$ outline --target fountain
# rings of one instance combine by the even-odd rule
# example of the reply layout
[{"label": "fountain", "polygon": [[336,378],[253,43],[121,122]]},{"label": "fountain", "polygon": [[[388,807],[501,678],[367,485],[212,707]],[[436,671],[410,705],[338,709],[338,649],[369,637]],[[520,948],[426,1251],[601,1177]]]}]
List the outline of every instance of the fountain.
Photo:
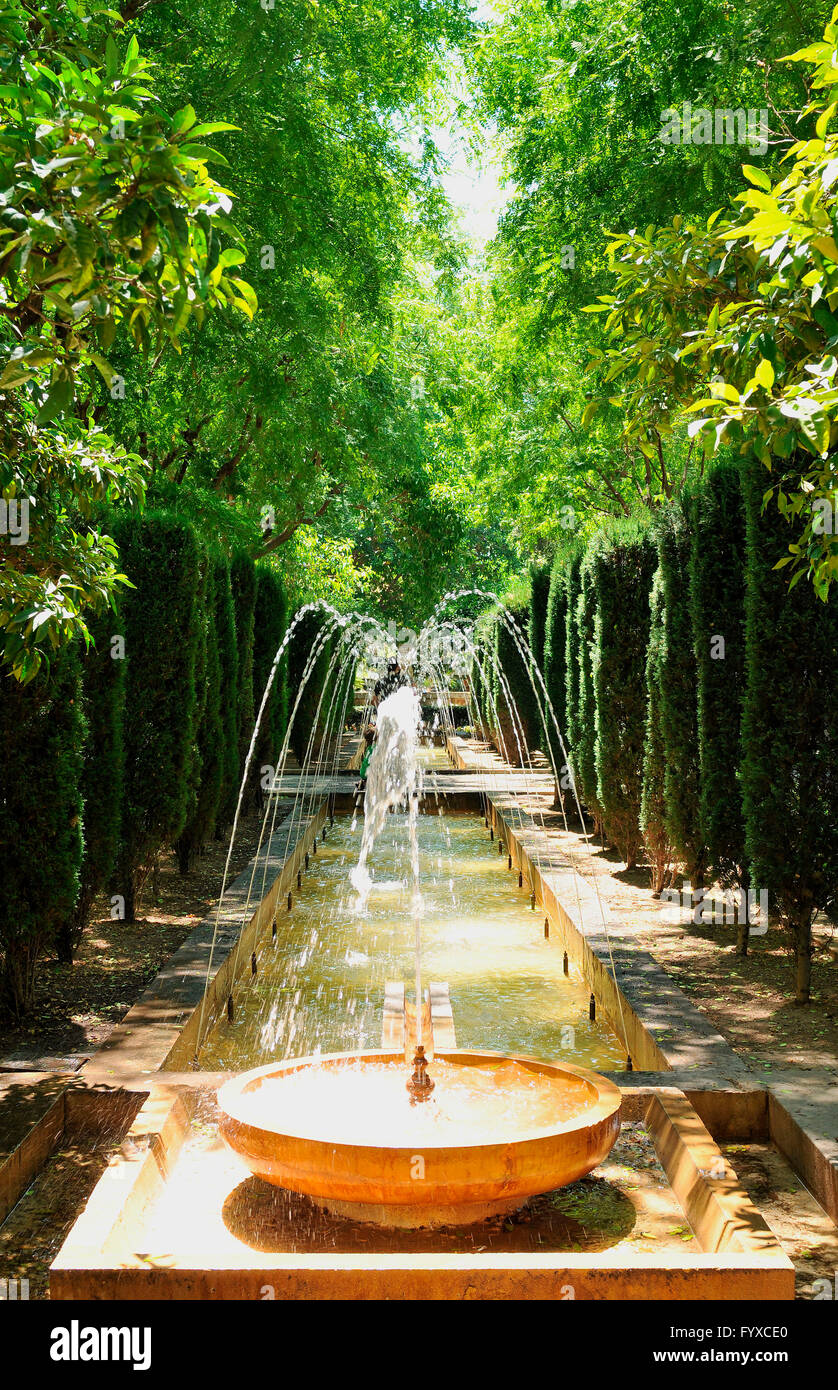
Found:
[{"label": "fountain", "polygon": [[256,1176],[308,1197],[332,1214],[392,1227],[465,1225],[517,1209],[530,1197],[577,1180],[604,1161],[619,1133],[620,1092],[611,1082],[581,1067],[481,1051],[435,1053],[431,1072],[422,1033],[421,928],[422,907],[416,822],[419,787],[418,744],[419,700],[408,686],[383,699],[378,712],[378,736],[368,770],[363,839],[358,863],[350,876],[362,913],[373,883],[366,862],[392,811],[404,806],[408,815],[415,948],[416,1048],[407,1078],[403,1053],[372,1051],[299,1058],[256,1068],[226,1083],[219,1091],[220,1132]]}]

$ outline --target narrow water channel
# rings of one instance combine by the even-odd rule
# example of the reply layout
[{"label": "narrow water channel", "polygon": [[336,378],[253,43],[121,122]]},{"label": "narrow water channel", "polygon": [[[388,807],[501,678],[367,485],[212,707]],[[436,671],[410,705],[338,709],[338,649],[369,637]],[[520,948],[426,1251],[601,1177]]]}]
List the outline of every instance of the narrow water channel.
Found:
[{"label": "narrow water channel", "polygon": [[[359,852],[362,822],[338,817],[313,857],[291,911],[280,908],[276,943],[265,942],[259,952],[257,978],[243,977],[237,991],[234,1023],[223,1017],[210,1034],[199,1058],[203,1069],[240,1071],[286,1057],[380,1047],[385,982],[403,980],[410,995],[414,967],[407,816],[394,814],[369,863],[374,883],[362,915],[348,877]],[[562,952],[543,936],[543,915],[530,904],[477,816],[424,814],[419,817],[420,876],[423,904],[422,935],[423,981],[448,981],[458,1047],[490,1049],[576,1063],[596,1069],[621,1069],[624,1052],[606,1024],[588,1019],[589,992],[579,976],[564,977]]]}]

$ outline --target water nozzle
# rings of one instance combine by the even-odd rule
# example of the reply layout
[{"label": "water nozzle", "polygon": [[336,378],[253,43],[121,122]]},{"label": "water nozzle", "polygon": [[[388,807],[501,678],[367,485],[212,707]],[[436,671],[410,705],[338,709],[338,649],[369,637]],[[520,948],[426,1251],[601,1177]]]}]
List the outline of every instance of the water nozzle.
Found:
[{"label": "water nozzle", "polygon": [[435,1084],[428,1073],[428,1064],[425,1054],[425,1050],[423,1044],[417,1044],[413,1062],[413,1072],[406,1084],[406,1088],[409,1092],[411,1103],[423,1102],[429,1099]]}]

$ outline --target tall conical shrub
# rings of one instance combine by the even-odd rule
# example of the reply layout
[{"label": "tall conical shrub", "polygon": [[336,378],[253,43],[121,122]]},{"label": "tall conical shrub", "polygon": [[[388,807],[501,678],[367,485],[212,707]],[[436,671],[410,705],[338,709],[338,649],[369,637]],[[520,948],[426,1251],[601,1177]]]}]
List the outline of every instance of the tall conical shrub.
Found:
[{"label": "tall conical shrub", "polygon": [[4,846],[3,891],[0,895],[0,1015],[18,1023],[33,1007],[37,962],[62,926],[71,916],[77,899],[82,858],[82,754],[85,732],[78,651],[74,645],[53,656],[49,671],[44,665],[36,677],[24,687],[8,676],[0,684],[0,745],[3,751],[2,788],[0,792],[0,842]]},{"label": "tall conical shrub", "polygon": [[219,707],[221,730],[221,785],[219,795],[219,806],[216,822],[216,836],[223,834],[232,822],[239,790],[239,751],[238,654],[236,642],[235,618],[229,561],[224,557],[215,557],[212,566],[214,585],[214,620],[219,666]]},{"label": "tall conical shrub", "polygon": [[584,806],[593,818],[597,832],[602,828],[603,812],[598,789],[596,754],[597,738],[597,716],[594,650],[596,633],[597,593],[596,575],[594,563],[595,544],[585,552],[580,569],[579,586],[573,633],[576,644],[577,689],[573,700],[574,720],[573,771],[579,796]]},{"label": "tall conical shrub", "polygon": [[[253,683],[255,709],[259,710],[275,657],[288,626],[288,603],[285,589],[280,576],[266,565],[258,565],[257,570],[257,586],[255,612],[254,661]],[[287,681],[288,661],[284,655],[275,674],[268,701],[264,711],[254,758],[255,775],[259,779],[259,770],[264,766],[276,767],[286,727],[288,691]]]},{"label": "tall conical shrub", "polygon": [[497,696],[498,715],[505,744],[507,760],[514,765],[522,765],[529,754],[530,758],[540,740],[540,717],[529,668],[526,645],[529,639],[529,611],[523,605],[510,610],[513,621],[517,624],[517,632],[513,633],[501,617],[496,626],[496,654],[499,670],[503,672],[505,687],[501,685]]},{"label": "tall conical shrub", "polygon": [[[238,681],[237,704],[238,734],[238,780],[241,779],[253,731],[255,717],[253,672],[256,592],[257,584],[255,562],[248,553],[240,551],[233,558],[231,565],[231,581],[235,618]],[[250,799],[246,792],[245,803]]]},{"label": "tall conical shrub", "polygon": [[742,726],[742,780],[747,844],[755,885],[768,893],[769,904],[793,936],[796,962],[796,1001],[808,1002],[811,985],[812,921],[819,910],[834,912],[838,904],[838,702],[835,689],[838,666],[838,600],[820,601],[805,578],[790,589],[784,570],[775,567],[787,558],[791,527],[776,507],[762,508],[767,473],[759,463],[746,461],[742,473],[746,516],[746,686]]},{"label": "tall conical shrub", "polygon": [[606,837],[616,845],[628,869],[635,867],[642,844],[640,816],[647,704],[646,691],[646,665],[650,623],[649,597],[657,561],[656,547],[646,528],[628,521],[593,539],[585,565],[596,596],[593,673],[596,708],[596,760],[597,792]]},{"label": "tall conical shrub", "polygon": [[84,851],[79,880],[79,891],[73,911],[61,922],[56,936],[56,950],[59,960],[70,963],[79,944],[96,896],[109,881],[120,845],[124,778],[124,744],[123,725],[126,690],[127,663],[118,640],[118,618],[110,612],[87,621],[93,643],[80,657],[82,700],[86,729],[82,759],[81,792],[84,807],[83,818]]},{"label": "tall conical shrub", "polygon": [[707,850],[702,826],[697,691],[698,678],[690,602],[691,529],[685,505],[680,499],[672,501],[658,519],[656,533],[663,602],[660,659],[660,718],[665,757],[665,815],[667,836],[691,883],[703,887],[707,865]]},{"label": "tall conical shrub", "polygon": [[585,550],[581,545],[570,553],[565,580],[566,630],[565,657],[565,740],[571,756],[571,762],[574,769],[578,766],[578,750],[581,734],[580,713],[582,640],[580,622],[581,609],[580,605],[582,564]]},{"label": "tall conical shrub", "polygon": [[[713,875],[726,890],[741,890],[746,903],[750,880],[745,841],[745,828],[740,767],[742,710],[745,690],[745,517],[739,466],[724,462],[709,472],[691,500],[690,596],[697,681],[697,724],[700,776],[700,822]],[[747,954],[748,930],[747,911],[739,914],[737,951]]]},{"label": "tall conical shrub", "polygon": [[206,843],[214,834],[221,795],[223,767],[223,735],[221,711],[221,672],[216,621],[216,578],[213,559],[205,553],[202,557],[197,613],[199,631],[196,658],[196,686],[197,690],[190,798],[186,823],[175,845],[181,873],[188,873]]},{"label": "tall conical shrub", "polygon": [[660,567],[654,577],[650,598],[650,630],[646,668],[647,705],[640,821],[646,851],[650,862],[652,890],[656,898],[668,886],[673,870],[673,851],[667,831],[665,786],[666,768],[666,755],[661,713],[665,665],[663,655],[665,642],[664,631],[665,599]]},{"label": "tall conical shrub", "polygon": [[150,512],[138,517],[123,518],[114,529],[123,568],[134,587],[121,597],[119,615],[126,644],[127,666],[124,731],[125,771],[122,840],[113,882],[114,892],[123,896],[127,922],[135,919],[136,899],[156,855],[166,845],[173,845],[183,828],[187,818],[195,700],[195,668],[198,637],[197,602],[199,575],[199,547],[193,527],[177,516],[164,512]]}]

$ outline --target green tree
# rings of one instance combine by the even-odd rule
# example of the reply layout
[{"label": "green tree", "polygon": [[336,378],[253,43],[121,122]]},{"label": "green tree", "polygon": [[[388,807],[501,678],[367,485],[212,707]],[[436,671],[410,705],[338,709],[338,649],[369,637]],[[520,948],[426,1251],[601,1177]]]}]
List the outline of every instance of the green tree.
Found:
[{"label": "green tree", "polygon": [[213,557],[204,550],[200,556],[199,584],[196,600],[196,621],[198,629],[195,671],[196,694],[188,808],[186,822],[174,845],[181,874],[187,874],[206,843],[214,834],[221,796],[224,754],[221,703],[221,670],[218,635],[216,627],[216,587]]},{"label": "green tree", "polygon": [[233,821],[239,789],[238,655],[236,639],[235,615],[229,559],[218,555],[213,562],[214,596],[215,605],[214,622],[219,661],[219,674],[221,785],[215,835],[220,835]]},{"label": "green tree", "polygon": [[646,668],[650,623],[649,597],[657,561],[656,549],[647,528],[635,522],[612,525],[607,535],[602,532],[591,545],[588,562],[590,578],[597,597],[593,650],[593,680],[596,708],[596,741],[595,756],[598,800],[602,809],[602,822],[606,835],[617,847],[628,869],[635,867],[642,844],[640,817],[645,733],[647,713]]},{"label": "green tree", "polygon": [[[276,654],[287,630],[289,619],[287,596],[281,579],[273,569],[263,563],[257,567],[257,586],[255,612],[255,634],[253,683],[256,709],[260,707]],[[259,779],[259,770],[264,766],[276,767],[287,726],[288,710],[287,656],[283,656],[275,676],[270,696],[264,710],[254,757],[255,777]]]},{"label": "green tree", "polygon": [[664,746],[665,813],[667,836],[690,882],[703,887],[707,863],[707,850],[702,826],[697,694],[697,670],[690,602],[689,564],[691,549],[691,532],[688,512],[679,498],[661,512],[656,529],[659,568],[663,599],[662,626],[657,660],[660,664],[659,707],[656,711]]},{"label": "green tree", "polygon": [[742,724],[742,780],[747,849],[756,886],[767,891],[770,907],[793,936],[796,962],[796,1002],[808,1003],[811,985],[811,928],[816,911],[834,912],[838,900],[838,825],[834,814],[838,798],[838,709],[834,683],[838,654],[838,605],[820,603],[810,585],[798,585],[791,591],[774,570],[788,544],[788,522],[774,508],[763,511],[764,469],[755,461],[743,473],[747,544],[745,608],[746,614],[746,687]]},{"label": "green tree", "polygon": [[101,429],[102,402],[123,399],[133,356],[153,351],[156,362],[167,343],[179,349],[188,324],[222,308],[228,316],[252,315],[256,296],[234,270],[243,257],[226,214],[231,199],[207,171],[215,155],[203,140],[224,123],[201,124],[189,105],[169,117],[161,109],[151,66],[102,5],[8,0],[0,17],[0,429],[0,494],[29,509],[30,542],[16,550],[5,543],[0,571],[0,628],[3,662],[22,680],[32,679],[49,652],[87,630],[84,613],[112,606],[121,580],[116,549],[97,524],[102,503],[140,501],[148,475],[143,461]]},{"label": "green tree", "polygon": [[[720,461],[696,490],[690,506],[692,536],[689,571],[697,681],[697,711],[702,831],[713,873],[725,890],[741,890],[746,904],[750,881],[746,851],[740,768],[742,706],[745,688],[745,520],[739,470],[735,463]],[[748,940],[748,911],[739,913],[737,951],[746,955]]]},{"label": "green tree", "polygon": [[[603,810],[599,794],[597,774],[597,715],[595,659],[598,589],[595,568],[595,553],[599,540],[599,534],[585,551],[580,568],[578,597],[576,601],[575,618],[571,634],[576,650],[575,667],[578,683],[572,699],[575,739],[573,747],[573,771],[577,790],[583,804],[593,818],[597,834],[603,826]],[[574,667],[568,663],[569,681]]]},{"label": "green tree", "polygon": [[[240,551],[233,558],[231,565],[231,581],[235,618],[238,684],[237,695],[238,744],[238,779],[241,779],[254,727],[254,628],[257,580],[255,563],[250,555]],[[245,799],[245,805],[249,800],[250,788]]]},{"label": "green tree", "polygon": [[0,838],[5,846],[4,893],[0,902],[0,1013],[17,1023],[33,1008],[36,964],[72,912],[77,898],[82,857],[82,754],[85,732],[78,653],[75,647],[67,647],[52,664],[49,674],[42,670],[25,687],[8,678],[0,684],[0,730],[4,755],[3,789],[0,795]]},{"label": "green tree", "polygon": [[119,616],[125,639],[128,666],[124,728],[125,750],[125,784],[122,840],[113,882],[114,892],[124,897],[126,921],[135,921],[136,901],[155,858],[163,847],[174,844],[184,827],[188,813],[196,696],[195,671],[199,634],[198,597],[200,552],[194,531],[181,520],[163,512],[149,512],[140,518],[120,520],[115,530],[125,570],[133,586],[122,599]]},{"label": "green tree", "polygon": [[650,861],[653,896],[658,897],[669,884],[673,873],[675,853],[668,837],[666,809],[666,782],[667,764],[661,712],[664,683],[664,617],[666,603],[661,571],[659,567],[654,577],[650,598],[650,629],[646,668],[647,707],[640,816],[640,826],[646,851]]},{"label": "green tree", "polygon": [[115,616],[95,618],[90,625],[93,644],[81,659],[82,705],[86,725],[81,776],[84,851],[79,880],[79,891],[73,910],[61,921],[56,934],[56,948],[59,961],[71,963],[87,923],[95,897],[108,883],[120,844],[124,769],[124,745],[123,722],[126,687],[126,663],[117,646],[111,646],[118,623]]}]

